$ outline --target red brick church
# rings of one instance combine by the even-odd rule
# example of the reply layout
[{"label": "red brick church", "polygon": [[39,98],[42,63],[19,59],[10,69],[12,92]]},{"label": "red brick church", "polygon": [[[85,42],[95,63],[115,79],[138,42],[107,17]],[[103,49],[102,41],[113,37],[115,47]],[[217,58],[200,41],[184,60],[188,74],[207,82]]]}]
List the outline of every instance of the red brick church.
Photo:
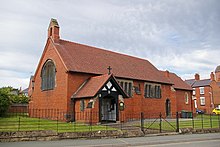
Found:
[{"label": "red brick church", "polygon": [[[192,98],[192,88],[188,85],[180,78],[176,74],[165,71],[160,71],[147,60],[142,59],[90,46],[64,40],[60,38],[59,27],[58,22],[52,18],[48,30],[48,38],[45,47],[34,76],[33,75],[31,86],[32,91],[31,98],[29,105],[29,109],[49,109],[47,110],[61,109],[67,114],[71,113],[71,120],[78,121],[82,121],[91,116],[87,116],[81,117],[81,114],[88,112],[88,114],[93,114],[92,118],[94,122],[126,120],[139,117],[139,115],[142,111],[146,116],[162,113],[164,117],[175,115],[176,111],[183,111],[181,110],[193,111]],[[33,112],[30,115],[36,118],[37,114]],[[51,114],[47,112],[47,118],[49,118]]]}]

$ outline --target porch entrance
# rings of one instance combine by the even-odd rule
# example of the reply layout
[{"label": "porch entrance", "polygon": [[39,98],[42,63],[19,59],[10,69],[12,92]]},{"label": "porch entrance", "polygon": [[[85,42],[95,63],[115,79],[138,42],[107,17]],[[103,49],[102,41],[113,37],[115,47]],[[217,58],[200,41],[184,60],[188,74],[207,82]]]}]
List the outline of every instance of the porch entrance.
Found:
[{"label": "porch entrance", "polygon": [[117,111],[118,109],[117,102],[116,98],[112,97],[105,97],[101,99],[101,112],[100,110],[101,116],[100,114],[101,118],[101,122],[116,122],[117,120]]}]

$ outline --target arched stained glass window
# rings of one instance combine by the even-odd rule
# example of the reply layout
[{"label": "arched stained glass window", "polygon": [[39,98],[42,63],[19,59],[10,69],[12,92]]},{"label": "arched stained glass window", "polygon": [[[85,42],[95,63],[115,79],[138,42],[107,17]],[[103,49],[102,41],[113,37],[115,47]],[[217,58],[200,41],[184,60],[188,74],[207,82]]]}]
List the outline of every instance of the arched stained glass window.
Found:
[{"label": "arched stained glass window", "polygon": [[55,85],[56,70],[54,62],[51,60],[47,60],[44,65],[41,72],[41,89],[44,90],[49,90],[54,89]]}]

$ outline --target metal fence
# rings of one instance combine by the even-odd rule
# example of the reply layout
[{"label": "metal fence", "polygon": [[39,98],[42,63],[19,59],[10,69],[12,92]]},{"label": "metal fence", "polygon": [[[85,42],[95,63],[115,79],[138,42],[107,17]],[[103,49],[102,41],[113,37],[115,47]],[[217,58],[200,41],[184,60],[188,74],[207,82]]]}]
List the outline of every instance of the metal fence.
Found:
[{"label": "metal fence", "polygon": [[159,113],[160,114],[139,113],[120,114],[120,120],[115,122],[113,121],[104,121],[104,120],[100,123],[95,123],[99,116],[99,112],[75,112],[75,116],[79,120],[72,120],[72,113],[68,113],[62,110],[54,109],[33,109],[28,111],[28,113],[20,111],[6,114],[4,117],[0,117],[0,132],[28,131],[39,130],[52,130],[56,132],[87,132],[107,130],[118,130],[134,132],[141,132],[145,134],[171,132],[179,131],[179,129],[189,128],[196,129],[220,128],[220,115],[207,115],[203,114],[194,116],[192,114],[191,118],[181,118],[185,116],[177,112],[176,114],[167,116],[163,114]]}]

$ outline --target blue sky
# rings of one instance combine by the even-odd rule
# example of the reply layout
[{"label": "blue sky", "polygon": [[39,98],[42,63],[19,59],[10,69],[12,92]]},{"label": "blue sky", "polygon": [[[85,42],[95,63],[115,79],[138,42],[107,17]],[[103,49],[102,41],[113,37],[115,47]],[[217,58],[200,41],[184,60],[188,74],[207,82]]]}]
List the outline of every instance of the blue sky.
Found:
[{"label": "blue sky", "polygon": [[2,0],[0,7],[0,87],[5,86],[9,86],[27,88],[31,74],[34,74],[45,44],[47,37],[47,29],[51,18],[56,18],[60,26],[60,35],[62,39],[68,40],[102,48],[113,51],[138,57],[143,58],[148,60],[160,70],[168,70],[177,74],[183,79],[193,78],[195,73],[199,73],[202,78],[209,78],[210,72],[215,70],[216,66],[220,65],[220,1],[218,0],[128,0],[124,1],[112,0],[46,0],[42,1],[30,0]]}]

